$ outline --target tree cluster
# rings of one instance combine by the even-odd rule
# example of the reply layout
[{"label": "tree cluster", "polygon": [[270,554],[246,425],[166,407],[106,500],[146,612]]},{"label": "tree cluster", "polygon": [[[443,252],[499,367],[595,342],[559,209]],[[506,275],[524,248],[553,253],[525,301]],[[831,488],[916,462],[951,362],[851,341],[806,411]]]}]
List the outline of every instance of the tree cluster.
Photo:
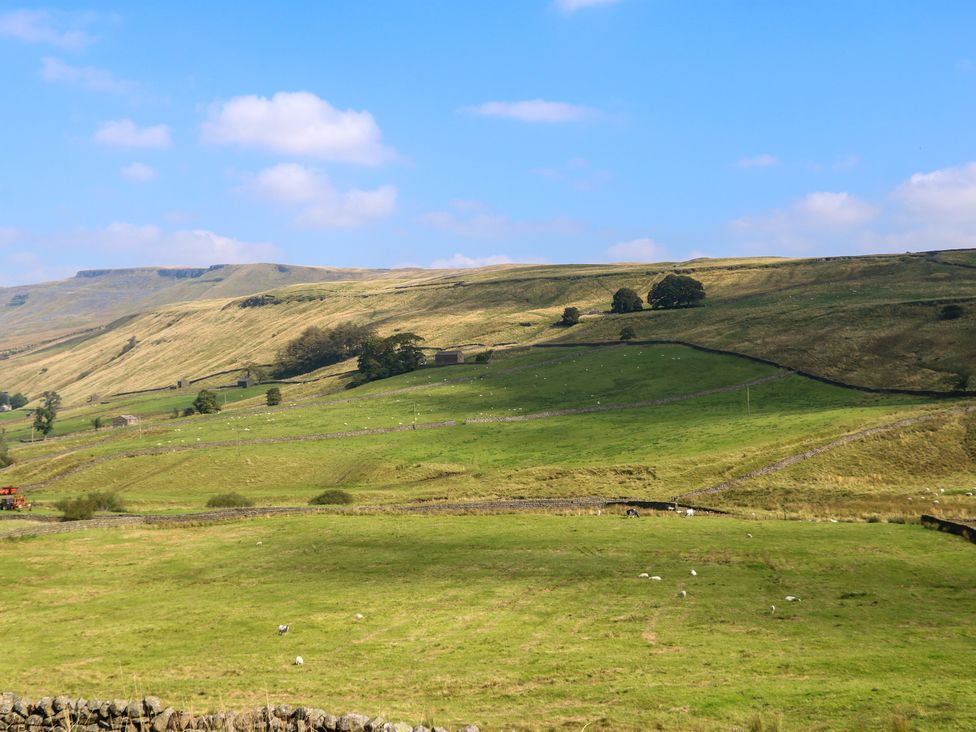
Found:
[{"label": "tree cluster", "polygon": [[560,326],[569,327],[578,324],[580,321],[580,312],[578,308],[574,307],[566,307],[559,322]]},{"label": "tree cluster", "polygon": [[360,355],[367,341],[375,337],[371,325],[341,324],[329,329],[325,329],[315,326],[308,327],[300,336],[286,344],[278,353],[275,361],[274,372],[276,377],[288,377],[306,373]]},{"label": "tree cluster", "polygon": [[5,391],[0,391],[0,406],[9,404],[12,409],[18,409],[26,405],[29,401],[27,396],[21,393],[17,393],[12,395]]},{"label": "tree cluster", "polygon": [[[669,273],[665,278],[655,284],[648,294],[647,303],[653,309],[670,309],[692,307],[700,303],[705,297],[705,290],[701,282],[689,276]],[[620,288],[614,293],[611,305],[611,313],[627,313],[643,310],[643,300],[637,292],[630,288]]]},{"label": "tree cluster", "polygon": [[376,380],[412,371],[425,364],[425,357],[418,345],[424,338],[408,332],[393,335],[385,338],[371,337],[363,345],[358,361],[358,374],[349,385],[351,387]]}]

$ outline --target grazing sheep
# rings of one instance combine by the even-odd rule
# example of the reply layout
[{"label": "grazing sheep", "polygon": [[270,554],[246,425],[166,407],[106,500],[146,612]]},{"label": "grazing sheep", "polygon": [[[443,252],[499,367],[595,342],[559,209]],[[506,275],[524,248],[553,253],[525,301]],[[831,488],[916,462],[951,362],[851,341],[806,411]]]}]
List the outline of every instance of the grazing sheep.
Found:
[{"label": "grazing sheep", "polygon": [[686,517],[691,517],[695,515],[695,510],[692,508],[688,508],[685,512]]},{"label": "grazing sheep", "polygon": [[301,656],[296,656],[294,663],[297,666],[302,666],[304,662],[303,657]]},{"label": "grazing sheep", "polygon": [[748,533],[746,534],[747,538],[753,538],[753,535],[750,533]]},{"label": "grazing sheep", "polygon": [[661,581],[663,577],[659,576],[654,575],[656,576],[651,576],[650,579],[654,581]]},{"label": "grazing sheep", "polygon": [[776,609],[775,605],[771,605],[770,608],[770,612],[771,614],[775,614]]},{"label": "grazing sheep", "polygon": [[281,635],[288,633],[290,626],[287,624],[279,624],[278,629],[278,634]]},{"label": "grazing sheep", "polygon": [[634,517],[639,518],[640,516],[639,512],[634,508],[628,508],[626,512],[626,516],[629,518],[630,517]]},{"label": "grazing sheep", "polygon": [[687,593],[685,590],[681,590],[678,595],[682,598],[686,598],[687,597]]},{"label": "grazing sheep", "polygon": [[639,578],[648,578],[649,576],[649,574],[645,572],[646,573],[641,573],[639,576]]},{"label": "grazing sheep", "polygon": [[793,602],[798,601],[801,599],[795,596],[789,595],[784,598],[788,602]]},{"label": "grazing sheep", "polygon": [[361,620],[364,618],[363,614],[359,613],[356,613],[354,617],[355,617],[356,620]]},{"label": "grazing sheep", "polygon": [[691,569],[690,571],[690,575],[693,576],[697,576],[697,573],[695,569]]}]

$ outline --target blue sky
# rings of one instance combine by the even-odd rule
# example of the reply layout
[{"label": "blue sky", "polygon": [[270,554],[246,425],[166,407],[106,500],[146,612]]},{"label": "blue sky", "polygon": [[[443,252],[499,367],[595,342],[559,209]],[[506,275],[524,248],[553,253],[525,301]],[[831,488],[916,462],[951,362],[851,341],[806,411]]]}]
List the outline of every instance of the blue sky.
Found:
[{"label": "blue sky", "polygon": [[688,0],[430,0],[369,2],[1,4],[0,62],[6,87],[0,123],[0,285],[61,278],[80,268],[266,261],[337,266],[460,266],[511,261],[580,262],[680,260],[698,256],[818,255],[976,246],[976,4],[969,2],[692,2]]}]

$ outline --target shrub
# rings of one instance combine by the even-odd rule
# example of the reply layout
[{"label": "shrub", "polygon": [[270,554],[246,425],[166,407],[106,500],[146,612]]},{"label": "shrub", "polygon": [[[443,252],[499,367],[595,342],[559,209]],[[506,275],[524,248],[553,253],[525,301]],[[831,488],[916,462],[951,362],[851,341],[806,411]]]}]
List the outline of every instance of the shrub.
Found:
[{"label": "shrub", "polygon": [[941,320],[952,320],[959,319],[964,314],[964,310],[961,305],[955,304],[950,304],[942,307],[939,312],[938,318]]},{"label": "shrub", "polygon": [[103,425],[103,419],[100,415],[91,420],[92,427],[97,431],[101,429]]},{"label": "shrub", "polygon": [[648,304],[654,309],[664,309],[692,307],[705,298],[705,291],[701,282],[691,277],[677,274],[668,274],[665,278],[654,285],[648,296]]},{"label": "shrub", "polygon": [[574,307],[566,307],[558,324],[567,327],[578,324],[580,320],[580,312],[578,308]]},{"label": "shrub", "polygon": [[104,511],[118,513],[122,513],[127,510],[121,498],[117,493],[109,491],[103,492],[94,492],[88,493],[86,497],[91,501],[97,511]]},{"label": "shrub", "polygon": [[493,355],[493,351],[494,350],[490,349],[479,353],[476,355],[474,361],[477,363],[488,363],[491,359]]},{"label": "shrub", "polygon": [[121,357],[135,348],[137,344],[137,340],[135,336],[132,336],[123,346],[120,352],[117,357]]},{"label": "shrub", "polygon": [[55,504],[58,509],[62,511],[62,521],[68,521],[87,520],[92,518],[96,509],[93,501],[89,497],[85,496],[59,502]]},{"label": "shrub", "polygon": [[309,500],[310,505],[333,505],[350,504],[354,502],[353,496],[348,492],[338,489],[329,489]]},{"label": "shrub", "polygon": [[222,494],[214,495],[208,501],[206,505],[211,508],[224,507],[249,507],[254,505],[252,500],[236,492],[230,492]]},{"label": "shrub", "polygon": [[623,341],[631,340],[636,338],[636,333],[633,327],[628,325],[623,327],[620,332],[619,337],[620,340]]},{"label": "shrub", "polygon": [[267,406],[276,406],[282,403],[282,395],[279,387],[272,387],[266,391],[266,402]]},{"label": "shrub", "polygon": [[8,446],[5,439],[4,435],[0,433],[0,468],[5,468],[14,463],[14,458],[10,455]]},{"label": "shrub", "polygon": [[17,393],[10,397],[10,404],[13,409],[18,409],[24,406],[29,402],[28,397],[21,393]]},{"label": "shrub", "polygon": [[182,416],[186,417],[194,415],[197,412],[193,406],[185,407],[182,413]]},{"label": "shrub", "polygon": [[217,395],[215,392],[206,389],[202,389],[198,394],[192,405],[195,412],[202,414],[209,414],[219,412],[221,408],[218,402]]},{"label": "shrub", "polygon": [[625,313],[643,310],[642,298],[632,289],[628,288],[620,288],[614,293],[611,308],[611,312],[616,313]]}]

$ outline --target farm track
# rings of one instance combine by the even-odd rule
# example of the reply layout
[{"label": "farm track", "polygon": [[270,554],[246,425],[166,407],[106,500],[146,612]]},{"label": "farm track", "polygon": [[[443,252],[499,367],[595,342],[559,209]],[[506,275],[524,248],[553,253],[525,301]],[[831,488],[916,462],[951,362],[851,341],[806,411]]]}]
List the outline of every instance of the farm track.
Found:
[{"label": "farm track", "polygon": [[713,486],[684,493],[676,497],[678,501],[698,496],[711,495],[723,492],[748,480],[781,471],[793,465],[807,460],[834,449],[880,434],[946,417],[955,414],[964,414],[976,412],[976,406],[966,406],[899,420],[891,423],[854,432],[820,446],[793,455]]},{"label": "farm track", "polygon": [[421,430],[441,429],[469,424],[508,423],[524,422],[573,415],[597,413],[662,406],[712,395],[739,391],[790,376],[792,372],[780,371],[768,376],[733,385],[713,388],[676,396],[618,404],[595,405],[544,411],[530,414],[492,417],[480,417],[463,420],[448,420],[383,428],[375,428],[306,435],[213,441],[166,448],[148,448],[94,458],[70,467],[43,481],[24,485],[24,491],[39,490],[57,481],[106,462],[130,458],[161,455],[205,449],[334,440]]}]

